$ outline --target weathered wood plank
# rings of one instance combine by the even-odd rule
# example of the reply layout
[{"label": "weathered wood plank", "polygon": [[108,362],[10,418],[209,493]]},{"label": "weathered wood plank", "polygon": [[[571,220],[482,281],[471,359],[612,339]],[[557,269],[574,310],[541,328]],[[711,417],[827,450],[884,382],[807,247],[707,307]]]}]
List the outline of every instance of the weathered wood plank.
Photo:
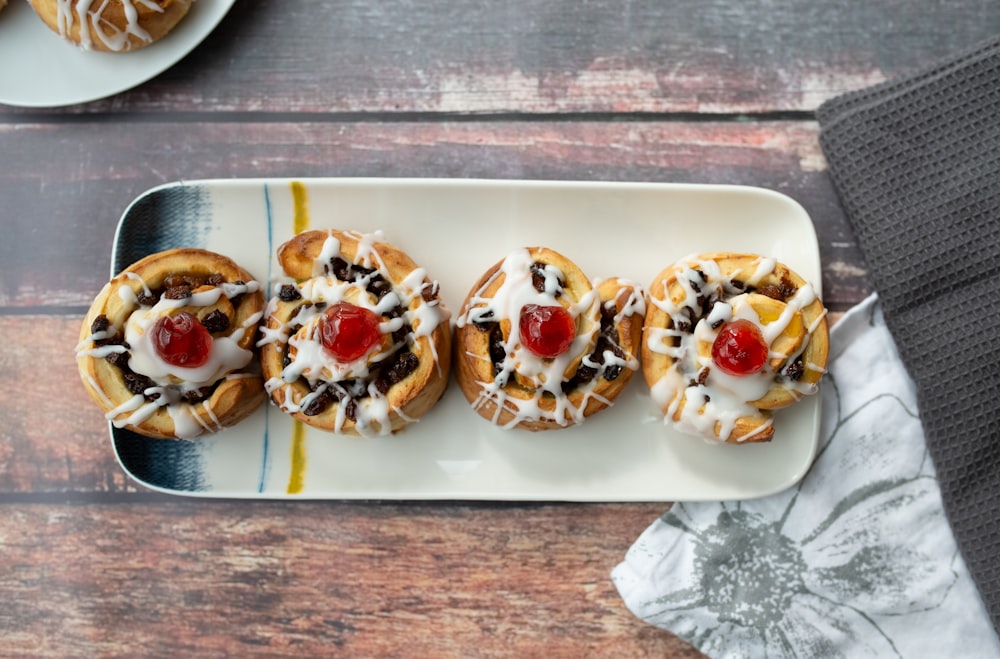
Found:
[{"label": "weathered wood plank", "polygon": [[103,416],[87,395],[78,377],[73,348],[76,343],[82,317],[15,316],[0,318],[0,343],[5,347],[0,353],[0,416],[5,420],[0,426],[0,493],[59,492],[119,492],[134,487],[116,463]]},{"label": "weathered wood plank", "polygon": [[548,656],[697,657],[701,655],[676,638],[639,621],[625,608],[608,575],[632,542],[663,510],[657,505],[611,505],[483,506],[456,504],[290,503],[200,502],[170,499],[160,502],[126,505],[105,504],[4,506],[0,522],[0,548],[6,567],[0,577],[0,628],[4,629],[4,653],[38,656],[103,656],[152,655],[243,656],[251,652],[272,655],[325,656],[335,651],[346,656]]},{"label": "weathered wood plank", "polygon": [[462,0],[364,2],[360,0],[320,3],[309,0],[271,0],[238,4],[212,35],[188,57],[159,77],[131,92],[84,106],[75,111],[200,111],[208,106],[218,110],[280,112],[472,112],[495,113],[624,112],[755,112],[812,110],[829,97],[884,80],[1000,32],[1000,5],[990,0],[913,0],[904,4],[855,0],[834,5],[806,0],[736,3],[725,0],[648,0],[581,2],[570,0],[485,3]]},{"label": "weathered wood plank", "polygon": [[865,268],[827,174],[814,122],[642,122],[356,123],[198,123],[182,124],[131,122],[0,125],[0,153],[19,153],[16,161],[0,160],[0,223],[16,240],[0,241],[0,260],[6,265],[0,284],[0,306],[86,306],[107,279],[114,228],[129,202],[151,186],[180,179],[250,177],[352,176],[564,179],[747,184],[775,189],[799,200],[814,219],[826,268],[823,283],[827,304],[841,310],[862,299],[868,290]]}]

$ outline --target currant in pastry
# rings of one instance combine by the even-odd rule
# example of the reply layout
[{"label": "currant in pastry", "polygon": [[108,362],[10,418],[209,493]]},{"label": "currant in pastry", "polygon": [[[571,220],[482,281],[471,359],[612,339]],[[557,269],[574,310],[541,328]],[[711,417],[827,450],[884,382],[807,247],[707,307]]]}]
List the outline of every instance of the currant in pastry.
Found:
[{"label": "currant in pastry", "polygon": [[450,316],[440,301],[438,285],[407,254],[382,239],[381,233],[368,234],[330,230],[304,231],[279,247],[277,257],[284,275],[268,305],[267,318],[260,343],[262,365],[267,390],[275,404],[299,421],[330,432],[363,436],[382,435],[397,431],[424,415],[438,402],[448,383],[451,361]]},{"label": "currant in pastry", "polygon": [[589,280],[577,265],[554,250],[542,247],[517,249],[485,272],[468,294],[456,323],[456,371],[458,383],[471,405],[481,416],[502,427],[542,430],[571,426],[610,406],[636,371],[644,303],[640,289],[623,279]]},{"label": "currant in pastry", "polygon": [[826,367],[829,345],[826,311],[811,285],[779,261],[752,254],[716,253],[691,256],[668,267],[656,276],[647,292],[647,309],[642,346],[642,369],[653,399],[671,425],[684,432],[719,441],[733,443],[769,441],[774,435],[773,412],[815,392]]},{"label": "currant in pastry", "polygon": [[85,388],[113,425],[153,437],[190,439],[235,424],[257,409],[265,400],[263,382],[257,370],[254,344],[265,301],[259,285],[246,270],[225,256],[206,250],[186,248],[164,251],[143,258],[112,279],[96,297],[84,321],[76,351],[79,370]]}]

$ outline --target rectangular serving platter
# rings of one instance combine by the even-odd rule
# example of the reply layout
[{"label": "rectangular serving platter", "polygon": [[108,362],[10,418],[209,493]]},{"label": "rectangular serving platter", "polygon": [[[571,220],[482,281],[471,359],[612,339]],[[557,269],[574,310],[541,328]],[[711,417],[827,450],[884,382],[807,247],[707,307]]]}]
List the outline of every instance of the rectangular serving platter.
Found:
[{"label": "rectangular serving platter", "polygon": [[[174,247],[203,247],[232,257],[263,283],[276,277],[275,250],[299,228],[381,231],[385,240],[403,249],[440,284],[443,300],[454,317],[473,282],[488,268],[517,246],[544,245],[565,254],[592,278],[625,277],[645,287],[660,270],[679,258],[698,252],[741,251],[777,257],[820,290],[821,272],[817,241],[811,218],[797,202],[775,191],[742,186],[673,184],[430,179],[191,180],[147,190],[124,211],[114,240],[111,269],[113,275],[144,255]],[[573,427],[540,433],[498,429],[473,412],[454,381],[431,413],[394,436],[371,438],[344,437],[301,426],[270,403],[236,427],[193,441],[153,440],[111,426],[112,446],[122,467],[133,479],[154,490],[199,497],[418,500],[578,501],[583,502],[730,500],[754,498],[781,491],[802,479],[814,458],[819,440],[820,402],[817,395],[777,414],[775,440],[763,445],[723,446],[678,433],[663,425],[640,373],[636,375],[614,406]]]}]

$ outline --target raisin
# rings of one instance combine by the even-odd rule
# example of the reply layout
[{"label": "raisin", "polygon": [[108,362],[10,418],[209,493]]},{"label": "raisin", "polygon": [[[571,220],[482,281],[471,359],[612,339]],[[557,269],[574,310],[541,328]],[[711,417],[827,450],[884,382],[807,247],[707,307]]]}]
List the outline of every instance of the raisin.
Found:
[{"label": "raisin", "polygon": [[367,387],[364,380],[351,380],[339,383],[343,390],[337,391],[338,400],[344,400],[348,398],[360,398],[367,395]]},{"label": "raisin", "polygon": [[421,297],[426,302],[432,302],[438,298],[439,292],[439,286],[437,281],[424,285],[421,289]]},{"label": "raisin", "polygon": [[475,318],[470,310],[469,316],[470,321],[480,332],[487,332],[491,330],[496,323],[491,322],[495,315],[493,309],[487,309],[482,312],[480,307],[472,311],[481,311]]},{"label": "raisin", "polygon": [[152,386],[152,382],[148,377],[131,372],[125,372],[123,375],[126,388],[133,394],[143,394],[145,390]]},{"label": "raisin", "polygon": [[[546,280],[545,265],[539,262],[536,262],[531,265],[530,270],[532,278],[532,285],[539,293],[545,293],[545,284]],[[565,283],[560,277],[557,281],[558,289],[553,293],[557,298],[561,296]]]},{"label": "raisin", "polygon": [[391,284],[379,275],[372,278],[366,288],[367,292],[371,293],[376,299],[380,300],[392,290]]},{"label": "raisin", "polygon": [[143,293],[143,294],[137,296],[137,302],[142,306],[153,306],[157,303],[159,299],[158,295],[152,293],[148,294]]},{"label": "raisin", "polygon": [[415,371],[419,365],[419,360],[416,355],[408,351],[404,351],[399,357],[392,366],[389,372],[389,380],[394,384],[400,382]]},{"label": "raisin", "polygon": [[790,380],[797,381],[802,377],[805,371],[804,363],[800,355],[784,369],[784,375],[790,379]]},{"label": "raisin", "polygon": [[621,365],[616,364],[605,367],[602,375],[606,381],[613,381],[619,377],[621,373],[622,369]]},{"label": "raisin", "polygon": [[208,386],[186,391],[181,395],[183,399],[188,402],[193,403],[202,401],[208,398],[213,393],[213,387],[209,386]]},{"label": "raisin", "polygon": [[681,332],[686,333],[690,333],[693,331],[695,324],[695,311],[689,307],[685,307],[679,312],[684,318],[675,318],[676,329]]},{"label": "raisin", "polygon": [[392,336],[394,343],[404,343],[409,335],[413,333],[413,328],[408,324],[404,324],[401,328],[393,332]]},{"label": "raisin", "polygon": [[597,375],[597,369],[594,367],[581,365],[572,379],[573,386],[569,388],[569,392],[575,387],[590,381]]},{"label": "raisin", "polygon": [[357,419],[357,403],[355,399],[352,398],[347,401],[345,408],[345,416],[354,423]]},{"label": "raisin", "polygon": [[780,287],[775,285],[764,285],[757,288],[756,292],[760,294],[779,301],[783,301],[784,299]]},{"label": "raisin", "polygon": [[201,322],[205,329],[211,333],[215,333],[224,332],[230,328],[230,320],[226,314],[217,309],[207,315]]},{"label": "raisin", "polygon": [[107,362],[123,370],[127,369],[130,356],[128,352],[117,352],[117,351],[108,354],[105,358]]},{"label": "raisin", "polygon": [[206,278],[205,283],[212,286],[216,287],[220,286],[225,282],[225,278],[221,274],[217,273],[213,273]]},{"label": "raisin", "polygon": [[784,300],[786,300],[792,297],[798,290],[794,283],[785,274],[782,278],[779,288]]},{"label": "raisin", "polygon": [[90,329],[92,334],[106,331],[110,326],[110,322],[105,314],[100,314],[93,321]]},{"label": "raisin", "polygon": [[290,302],[301,299],[301,294],[296,286],[289,284],[285,284],[280,287],[278,294],[279,299],[286,302]]},{"label": "raisin", "polygon": [[544,293],[545,289],[545,277],[538,265],[534,263],[531,267],[532,283],[533,287],[540,293]]},{"label": "raisin", "polygon": [[302,409],[303,414],[307,416],[315,416],[321,413],[329,407],[334,402],[335,398],[329,387],[322,390],[305,405]]},{"label": "raisin", "polygon": [[336,278],[342,281],[350,281],[350,266],[345,260],[339,257],[331,258],[329,269]]},{"label": "raisin", "polygon": [[179,285],[166,288],[163,295],[166,299],[175,300],[180,300],[189,298],[191,296],[192,292],[190,285],[186,284]]},{"label": "raisin", "polygon": [[503,339],[502,332],[499,325],[496,324],[491,328],[489,340],[489,350],[490,356],[494,369],[494,375],[500,373],[503,367],[503,363],[506,358],[506,352],[503,343]]}]

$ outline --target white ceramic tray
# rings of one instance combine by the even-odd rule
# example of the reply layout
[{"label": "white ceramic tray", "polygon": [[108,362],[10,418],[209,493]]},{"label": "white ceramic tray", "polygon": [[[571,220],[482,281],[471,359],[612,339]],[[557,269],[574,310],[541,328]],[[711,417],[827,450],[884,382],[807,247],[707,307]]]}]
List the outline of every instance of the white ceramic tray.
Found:
[{"label": "white ceramic tray", "polygon": [[172,66],[197,46],[217,25],[233,5],[234,0],[197,0],[182,21],[161,40],[140,50],[124,53],[105,53],[85,50],[62,39],[41,21],[25,0],[10,0],[8,5],[0,14],[0,87],[0,103],[26,107],[55,107],[87,102],[112,95],[141,84]]},{"label": "white ceramic tray", "polygon": [[[764,445],[720,446],[671,431],[660,423],[641,375],[637,373],[617,403],[580,426],[543,433],[499,430],[471,410],[454,381],[440,403],[420,422],[391,437],[368,439],[336,436],[295,424],[270,403],[239,426],[193,442],[152,440],[112,428],[113,446],[125,471],[152,489],[198,496],[253,498],[414,499],[587,501],[731,500],[757,497],[785,489],[803,477],[816,454],[820,408],[818,395],[776,415],[776,440]],[[573,259],[591,277],[623,276],[646,286],[664,266],[683,256],[702,251],[741,250],[776,256],[819,288],[821,275],[816,236],[809,216],[799,204],[780,193],[750,187],[653,184],[458,180],[303,179],[308,216],[300,212],[299,226],[384,232],[385,239],[403,248],[440,283],[444,300],[454,315],[478,275],[517,246],[547,245]],[[148,253],[178,246],[205,247],[231,256],[264,282],[276,274],[272,256],[277,246],[292,236],[296,210],[292,180],[235,180],[191,182],[157,187],[138,198],[123,215],[115,241],[112,274]]]}]

